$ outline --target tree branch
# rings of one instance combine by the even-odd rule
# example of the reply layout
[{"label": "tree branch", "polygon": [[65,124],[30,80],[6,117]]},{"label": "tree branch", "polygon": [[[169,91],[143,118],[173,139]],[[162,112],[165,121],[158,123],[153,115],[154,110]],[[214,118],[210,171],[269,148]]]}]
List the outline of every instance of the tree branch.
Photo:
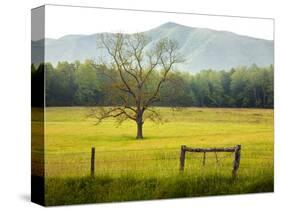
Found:
[{"label": "tree branch", "polygon": [[97,121],[96,125],[101,123],[104,119],[111,118],[117,118],[123,116],[123,119],[120,119],[121,121],[122,122],[128,118],[132,120],[136,121],[136,118],[134,117],[126,111],[127,108],[118,107],[110,108],[100,107],[98,108],[92,108],[91,111],[87,117],[93,117],[98,120]]}]

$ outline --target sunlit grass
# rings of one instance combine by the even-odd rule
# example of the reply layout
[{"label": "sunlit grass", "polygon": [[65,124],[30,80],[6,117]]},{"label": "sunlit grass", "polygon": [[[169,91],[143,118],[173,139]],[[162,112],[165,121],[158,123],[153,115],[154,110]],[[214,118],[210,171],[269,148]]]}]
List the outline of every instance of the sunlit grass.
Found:
[{"label": "sunlit grass", "polygon": [[[146,120],[144,127],[144,139],[140,141],[135,139],[136,133],[136,124],[130,121],[124,122],[121,126],[117,127],[113,119],[107,120],[99,125],[95,125],[95,120],[86,117],[90,108],[68,107],[47,108],[46,122],[45,156],[47,183],[47,200],[49,204],[57,204],[129,200],[207,195],[273,191],[273,110],[267,109],[234,109],[186,108],[176,111],[166,108],[159,109],[165,121],[165,124],[156,124]],[[187,153],[185,170],[183,174],[179,174],[179,162],[180,146],[184,145],[192,147],[231,147],[238,144],[242,144],[242,152],[238,178],[234,184],[231,177],[232,157],[231,153],[218,153],[218,164],[214,154],[208,152],[205,166],[202,165],[202,154],[196,153]],[[75,183],[71,187],[86,198],[75,199],[71,193],[69,199],[61,199],[56,190],[65,189],[69,182]],[[92,146],[96,148],[96,180],[89,178],[90,172],[90,159]],[[78,184],[84,183],[88,184],[80,190]],[[178,185],[182,185],[181,193],[177,193]],[[133,188],[124,186],[128,182]],[[139,182],[139,186],[133,185],[135,181]],[[101,181],[105,184],[104,188],[99,184]],[[91,197],[90,193],[95,191],[95,195]],[[90,191],[88,187],[93,187],[94,191]],[[133,195],[138,191],[142,195]],[[150,181],[155,186],[147,185]],[[33,146],[34,151],[38,148]],[[109,195],[108,190],[113,193]],[[112,191],[119,188],[119,191]]]}]

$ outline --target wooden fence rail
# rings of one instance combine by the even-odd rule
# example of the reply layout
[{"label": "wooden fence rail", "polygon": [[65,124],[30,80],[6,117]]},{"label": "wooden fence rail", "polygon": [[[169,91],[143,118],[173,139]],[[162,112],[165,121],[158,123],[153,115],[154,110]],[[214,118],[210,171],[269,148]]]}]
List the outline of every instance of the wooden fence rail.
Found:
[{"label": "wooden fence rail", "polygon": [[[232,174],[234,178],[236,178],[238,170],[240,164],[241,150],[241,145],[238,145],[234,147],[226,148],[193,148],[183,145],[181,146],[180,157],[180,171],[183,172],[184,170],[185,162],[186,152],[192,152],[203,153],[203,165],[205,165],[206,155],[207,152],[214,152],[215,154],[218,152],[233,152],[234,154],[233,167]],[[216,154],[216,158],[218,162],[217,156]]]}]

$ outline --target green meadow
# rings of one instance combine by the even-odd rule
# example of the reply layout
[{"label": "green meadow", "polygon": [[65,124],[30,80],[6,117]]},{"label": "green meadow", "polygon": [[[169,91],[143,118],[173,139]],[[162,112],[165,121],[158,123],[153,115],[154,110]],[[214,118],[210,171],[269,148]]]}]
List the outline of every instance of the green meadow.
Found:
[{"label": "green meadow", "polygon": [[[46,111],[45,136],[45,182],[46,192],[45,197],[47,205],[123,201],[185,197],[250,193],[259,192],[273,192],[273,160],[274,150],[273,109],[240,109],[210,108],[185,108],[174,110],[167,108],[157,108],[164,119],[164,124],[156,124],[146,120],[143,127],[144,140],[136,140],[136,124],[131,121],[126,121],[119,127],[113,119],[106,120],[99,125],[95,125],[95,120],[86,116],[91,108],[83,107],[48,107]],[[232,153],[206,153],[206,165],[201,164],[204,156],[200,153],[187,153],[184,172],[179,173],[179,158],[181,144],[190,147],[233,147],[239,144],[242,145],[240,166],[237,179],[233,179],[231,174],[233,158]],[[95,177],[90,177],[91,147],[95,147]],[[40,154],[39,147],[34,145],[32,150],[34,155]]]}]

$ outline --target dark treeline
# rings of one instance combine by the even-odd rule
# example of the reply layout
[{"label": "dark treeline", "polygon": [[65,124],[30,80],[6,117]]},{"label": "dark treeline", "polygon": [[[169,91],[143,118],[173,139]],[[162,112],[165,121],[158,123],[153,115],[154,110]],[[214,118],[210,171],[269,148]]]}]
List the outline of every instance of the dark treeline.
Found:
[{"label": "dark treeline", "polygon": [[[196,74],[192,74],[185,72],[175,72],[171,73],[169,79],[163,86],[160,93],[161,101],[156,104],[158,106],[188,106],[211,107],[244,107],[267,108],[273,108],[273,82],[274,75],[273,66],[263,67],[258,67],[255,64],[249,67],[237,67],[227,71],[207,70],[203,70]],[[32,64],[32,80],[36,80],[45,70],[46,84],[46,106],[94,106],[103,105],[103,106],[120,104],[117,102],[108,102],[110,92],[115,92],[106,89],[106,85],[111,82],[103,74],[102,70],[106,68],[104,65],[99,65],[87,59],[84,63],[77,62],[73,63],[63,62],[58,63],[56,67],[49,63],[43,64],[36,67]],[[159,77],[155,73],[150,80],[151,83]],[[33,95],[33,101],[36,102],[36,97]]]}]

